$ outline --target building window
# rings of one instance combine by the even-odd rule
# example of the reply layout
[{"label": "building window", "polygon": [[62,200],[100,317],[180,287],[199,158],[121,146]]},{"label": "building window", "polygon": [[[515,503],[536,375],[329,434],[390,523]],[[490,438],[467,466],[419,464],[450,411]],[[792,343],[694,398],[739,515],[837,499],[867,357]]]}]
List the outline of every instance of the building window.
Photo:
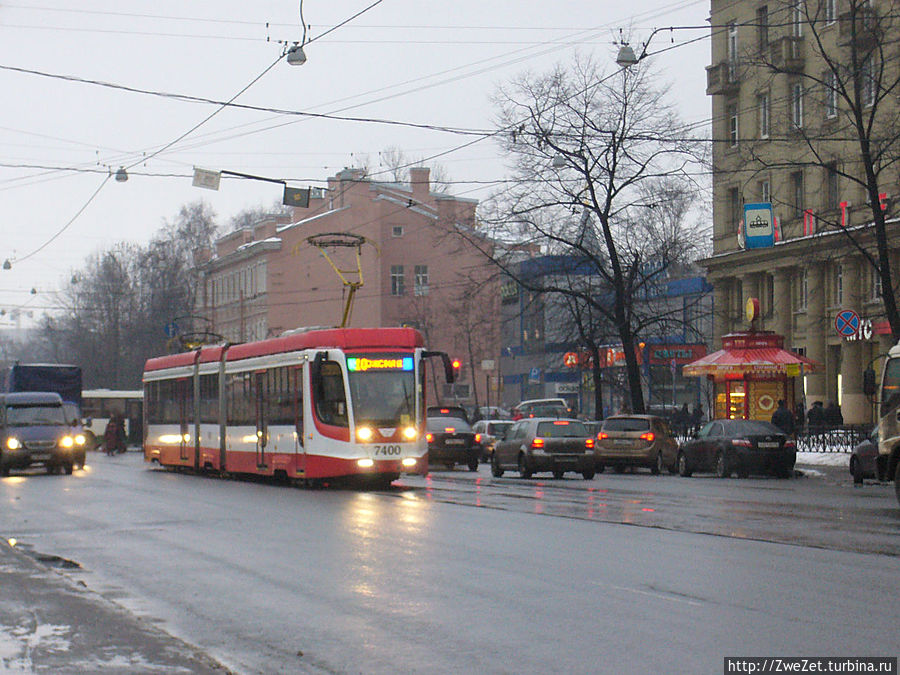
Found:
[{"label": "building window", "polygon": [[825,180],[825,206],[826,210],[838,209],[839,205],[838,178],[838,170],[836,162],[831,162],[826,165],[825,169],[826,173]]},{"label": "building window", "polygon": [[869,286],[870,290],[870,300],[876,301],[881,299],[881,279],[878,267],[874,265],[869,265],[870,275],[870,282]]},{"label": "building window", "polygon": [[795,215],[798,219],[803,217],[804,203],[803,175],[800,171],[791,173],[791,197],[793,201],[792,205],[794,210]]},{"label": "building window", "polygon": [[738,36],[737,23],[731,22],[728,26],[728,59],[729,81],[736,81],[736,76],[737,53],[738,47]]},{"label": "building window", "polygon": [[732,147],[736,147],[738,143],[738,113],[736,104],[730,104],[727,108],[727,115],[729,127],[728,131],[730,146]]},{"label": "building window", "polygon": [[843,266],[839,264],[835,268],[835,287],[834,304],[837,306],[843,306]]},{"label": "building window", "polygon": [[837,116],[838,88],[837,75],[833,72],[827,72],[823,78],[825,85],[825,96],[824,105],[826,118],[833,118]]},{"label": "building window", "polygon": [[766,93],[757,96],[757,106],[759,118],[759,134],[760,138],[769,138],[770,126],[769,95]]},{"label": "building window", "polygon": [[791,123],[794,128],[799,129],[803,127],[803,84],[798,82],[791,85],[790,108],[791,106]]},{"label": "building window", "polygon": [[729,198],[729,212],[731,223],[732,231],[737,232],[742,220],[740,197],[740,193],[738,188],[729,188],[728,194]]},{"label": "building window", "polygon": [[765,180],[759,182],[760,203],[771,203],[771,189],[769,181]]},{"label": "building window", "polygon": [[870,106],[874,104],[876,96],[876,69],[874,61],[874,55],[866,60],[861,69],[861,87],[862,101],[865,106]]},{"label": "building window", "polygon": [[392,265],[390,273],[391,277],[391,296],[403,296],[405,291],[404,284],[404,269],[403,265]]},{"label": "building window", "polygon": [[768,29],[768,13],[767,6],[762,6],[756,10],[756,19],[758,35],[758,44],[759,50],[762,54],[767,50],[769,42]]},{"label": "building window", "polygon": [[803,4],[802,0],[794,0],[791,5],[791,31],[793,36],[798,38],[803,36]]},{"label": "building window", "polygon": [[836,0],[824,0],[824,15],[826,25],[834,23],[836,20]]},{"label": "building window", "polygon": [[803,310],[807,310],[808,294],[808,271],[804,268],[800,275],[798,306],[799,309]]},{"label": "building window", "polygon": [[396,225],[392,227],[392,236],[396,238],[402,237],[404,233],[404,229],[402,225]]},{"label": "building window", "polygon": [[415,278],[414,279],[414,294],[417,296],[422,296],[427,295],[429,290],[428,267],[425,265],[416,265],[414,269]]}]

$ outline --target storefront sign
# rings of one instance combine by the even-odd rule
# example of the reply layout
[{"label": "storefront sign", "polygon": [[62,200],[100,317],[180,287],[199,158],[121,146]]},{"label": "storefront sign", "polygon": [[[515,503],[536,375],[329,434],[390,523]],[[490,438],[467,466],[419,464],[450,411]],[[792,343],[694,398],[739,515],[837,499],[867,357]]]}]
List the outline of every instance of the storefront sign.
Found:
[{"label": "storefront sign", "polygon": [[684,364],[689,363],[706,355],[707,351],[706,345],[698,344],[680,345],[653,345],[649,347],[649,363],[652,365],[669,365],[673,362],[676,364]]}]

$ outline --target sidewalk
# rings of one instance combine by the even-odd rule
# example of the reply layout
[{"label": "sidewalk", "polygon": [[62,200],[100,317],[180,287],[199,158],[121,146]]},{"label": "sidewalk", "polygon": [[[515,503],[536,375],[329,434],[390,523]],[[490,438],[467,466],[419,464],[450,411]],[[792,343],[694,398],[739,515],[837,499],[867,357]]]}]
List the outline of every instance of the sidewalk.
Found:
[{"label": "sidewalk", "polygon": [[[79,585],[27,554],[0,540],[0,673],[180,673],[224,675],[229,671],[195,648],[167,634],[152,624]],[[49,564],[64,565],[67,561],[51,558]]]}]

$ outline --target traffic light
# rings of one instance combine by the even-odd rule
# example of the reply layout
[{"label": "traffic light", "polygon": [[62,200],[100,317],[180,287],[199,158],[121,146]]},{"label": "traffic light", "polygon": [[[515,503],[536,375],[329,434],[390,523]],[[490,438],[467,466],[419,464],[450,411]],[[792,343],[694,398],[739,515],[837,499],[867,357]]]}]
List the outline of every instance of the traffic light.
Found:
[{"label": "traffic light", "polygon": [[455,380],[458,382],[461,368],[461,359],[453,359],[451,363]]}]

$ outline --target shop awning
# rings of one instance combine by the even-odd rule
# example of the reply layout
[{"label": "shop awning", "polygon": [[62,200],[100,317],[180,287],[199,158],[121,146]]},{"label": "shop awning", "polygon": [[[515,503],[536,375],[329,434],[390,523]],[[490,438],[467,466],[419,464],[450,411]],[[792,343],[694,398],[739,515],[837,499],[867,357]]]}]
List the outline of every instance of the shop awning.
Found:
[{"label": "shop awning", "polygon": [[787,375],[789,366],[791,371],[802,366],[803,374],[822,370],[822,365],[805,357],[777,347],[742,348],[721,349],[683,366],[683,375],[690,376],[758,374]]}]

